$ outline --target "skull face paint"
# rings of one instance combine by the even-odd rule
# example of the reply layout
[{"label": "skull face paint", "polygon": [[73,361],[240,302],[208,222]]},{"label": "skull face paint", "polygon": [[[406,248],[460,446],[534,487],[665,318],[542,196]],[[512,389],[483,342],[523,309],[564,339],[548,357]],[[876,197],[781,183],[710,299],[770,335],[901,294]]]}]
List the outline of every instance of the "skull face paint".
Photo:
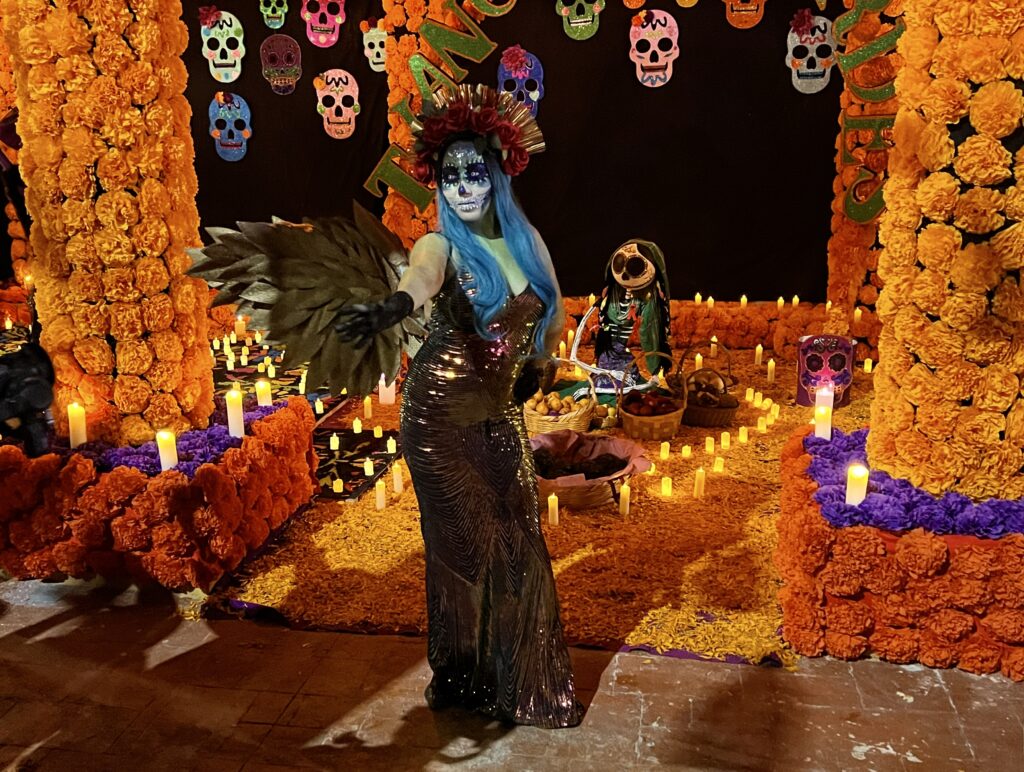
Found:
[{"label": "skull face paint", "polygon": [[274,93],[281,95],[292,94],[302,73],[301,62],[301,50],[298,43],[292,37],[282,34],[273,34],[266,38],[260,46],[260,56],[263,76],[270,84]]},{"label": "skull face paint", "polygon": [[201,37],[203,48],[203,56],[207,59],[210,73],[220,83],[229,83],[238,79],[241,73],[242,60],[246,51],[244,44],[244,33],[239,19],[229,12],[215,11],[206,19],[201,28]]},{"label": "skull face paint", "polygon": [[226,161],[239,161],[246,155],[248,141],[252,135],[251,114],[250,109],[245,100],[236,94],[228,92],[217,92],[209,105],[208,114],[210,125],[210,135],[213,139],[218,156]]},{"label": "skull face paint", "polygon": [[341,25],[345,20],[345,0],[305,0],[300,16],[306,23],[307,38],[317,47],[326,48],[332,46],[338,41]]},{"label": "skull face paint", "polygon": [[386,51],[385,46],[387,35],[384,30],[373,26],[363,32],[363,53],[369,64],[371,70],[375,72],[384,72],[386,65]]},{"label": "skull face paint", "polygon": [[754,27],[762,20],[767,0],[722,0],[724,4],[727,22],[734,27],[740,29],[748,29]]},{"label": "skull face paint", "polygon": [[659,10],[646,10],[634,16],[629,32],[630,47],[629,58],[634,62],[637,79],[644,85],[650,87],[661,87],[672,77],[674,61],[679,57],[678,35],[680,31],[675,20],[669,13]]},{"label": "skull face paint", "polygon": [[848,338],[832,335],[822,334],[801,337],[799,341],[797,403],[806,406],[814,406],[816,392],[824,388],[831,388],[834,393],[834,406],[848,403],[850,399],[849,388],[853,378],[852,372],[854,351],[852,341]]},{"label": "skull face paint", "polygon": [[498,68],[498,90],[512,94],[515,99],[527,106],[533,116],[537,115],[538,103],[544,94],[544,70],[539,60],[520,46],[516,45],[504,50]]},{"label": "skull face paint", "polygon": [[829,82],[831,70],[835,63],[835,43],[830,19],[820,16],[812,16],[808,13],[804,24],[800,24],[795,20],[792,28],[787,37],[787,51],[785,62],[791,73],[792,86],[798,91],[806,94],[817,93],[825,89]]},{"label": "skull face paint", "polygon": [[343,69],[331,69],[318,76],[314,81],[318,101],[317,111],[323,118],[323,126],[326,133],[334,139],[345,139],[352,136],[355,130],[356,117],[360,111],[358,99],[359,90],[355,78]]},{"label": "skull face paint", "polygon": [[448,148],[442,161],[439,183],[443,197],[462,221],[468,223],[478,223],[487,215],[492,199],[492,183],[485,160],[472,142],[463,140],[455,142]]},{"label": "skull face paint", "polygon": [[270,29],[279,29],[284,25],[285,19],[288,9],[287,0],[260,0],[260,12],[263,18],[265,25]]},{"label": "skull face paint", "polygon": [[599,15],[604,9],[606,5],[606,0],[555,0],[555,11],[562,19],[564,32],[573,40],[585,40],[595,36],[599,26]]},{"label": "skull face paint", "polygon": [[653,263],[642,254],[635,243],[626,243],[616,251],[612,258],[611,265],[611,272],[616,282],[622,287],[631,291],[641,290],[649,285],[654,281],[656,274],[656,269]]}]

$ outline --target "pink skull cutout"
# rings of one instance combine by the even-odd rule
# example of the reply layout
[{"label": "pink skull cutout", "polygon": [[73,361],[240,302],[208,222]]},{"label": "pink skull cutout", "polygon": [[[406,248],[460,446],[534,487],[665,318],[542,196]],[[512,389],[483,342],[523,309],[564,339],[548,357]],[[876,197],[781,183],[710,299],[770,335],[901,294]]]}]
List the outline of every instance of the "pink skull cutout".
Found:
[{"label": "pink skull cutout", "polygon": [[337,139],[347,139],[354,133],[356,117],[360,111],[358,100],[358,86],[354,77],[343,69],[331,69],[318,76],[314,81],[314,85],[318,99],[317,110],[323,117],[323,128],[330,137]]},{"label": "pink skull cutout", "polygon": [[677,22],[669,13],[659,10],[644,10],[633,17],[629,32],[630,48],[629,58],[635,63],[637,79],[644,85],[650,87],[659,87],[668,82],[673,72],[673,64],[679,55],[678,37],[679,33]]},{"label": "pink skull cutout", "polygon": [[317,47],[326,48],[334,45],[339,38],[341,24],[345,21],[345,0],[305,0],[300,14],[306,24],[307,38]]}]

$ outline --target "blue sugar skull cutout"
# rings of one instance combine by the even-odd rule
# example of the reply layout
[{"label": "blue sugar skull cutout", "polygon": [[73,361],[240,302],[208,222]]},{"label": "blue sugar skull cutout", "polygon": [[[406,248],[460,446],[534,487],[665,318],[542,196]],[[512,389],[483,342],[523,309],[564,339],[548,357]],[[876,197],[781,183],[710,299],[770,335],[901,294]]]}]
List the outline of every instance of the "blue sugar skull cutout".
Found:
[{"label": "blue sugar skull cutout", "polygon": [[544,96],[544,70],[538,58],[518,45],[506,49],[503,53],[498,68],[498,90],[512,94],[515,99],[527,106],[533,116],[537,115],[539,100]]},{"label": "blue sugar skull cutout", "polygon": [[229,92],[217,92],[209,106],[210,134],[213,139],[218,156],[225,161],[240,161],[247,153],[247,144],[252,135],[251,112],[247,103],[239,95]]}]

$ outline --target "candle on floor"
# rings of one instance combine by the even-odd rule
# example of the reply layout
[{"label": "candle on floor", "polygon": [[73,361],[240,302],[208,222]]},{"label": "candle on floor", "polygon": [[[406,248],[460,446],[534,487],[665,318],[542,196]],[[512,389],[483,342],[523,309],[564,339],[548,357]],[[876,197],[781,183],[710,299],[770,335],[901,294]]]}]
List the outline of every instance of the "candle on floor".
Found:
[{"label": "candle on floor", "polygon": [[854,312],[854,323],[860,323],[862,319],[862,309],[858,307]]},{"label": "candle on floor", "polygon": [[776,420],[776,416],[769,412],[766,416],[766,420],[767,426],[771,427],[775,424]]},{"label": "candle on floor", "polygon": [[826,386],[815,391],[815,406],[825,406],[831,409],[834,407],[834,390],[830,387]]},{"label": "candle on floor", "polygon": [[594,306],[596,302],[596,297],[592,292],[588,297],[588,302],[589,306]]},{"label": "candle on floor", "polygon": [[574,343],[575,339],[575,332],[572,328],[567,331],[567,346],[571,349]]},{"label": "candle on floor", "polygon": [[259,362],[257,366],[257,371],[262,374],[266,374],[267,367],[265,363],[263,362]]},{"label": "candle on floor", "polygon": [[332,483],[332,491],[335,493],[344,493],[344,485],[342,480],[338,478],[335,478]]},{"label": "candle on floor", "polygon": [[665,441],[660,444],[660,460],[666,460],[669,458],[670,450],[670,442]]},{"label": "candle on floor", "polygon": [[739,440],[740,444],[747,444],[749,440],[748,426],[741,426],[738,431]]},{"label": "candle on floor", "polygon": [[628,482],[624,482],[620,488],[619,499],[619,511],[620,515],[625,516],[629,515],[630,506],[631,488]]},{"label": "candle on floor", "polygon": [[558,345],[560,359],[566,359],[567,348],[565,341],[560,341]]},{"label": "candle on floor", "polygon": [[705,452],[708,454],[713,454],[715,451],[715,442],[713,436],[706,436],[705,441]]},{"label": "candle on floor", "polygon": [[164,430],[157,432],[156,439],[162,471],[166,471],[173,468],[177,465],[178,461],[176,442],[176,438],[173,432]]},{"label": "candle on floor", "polygon": [[815,436],[822,439],[831,440],[832,431],[831,422],[831,415],[832,409],[824,405],[820,405],[815,408],[814,424],[815,422]]},{"label": "candle on floor", "polygon": [[761,408],[764,410],[769,410],[773,406],[773,402],[770,398],[766,398],[762,401]]},{"label": "candle on floor", "polygon": [[368,457],[365,459],[363,467],[364,469],[364,475],[371,478],[374,474],[374,464],[372,459]]},{"label": "candle on floor", "polygon": [[396,382],[394,381],[390,384],[386,383],[385,376],[382,374],[379,384],[378,391],[378,396],[380,404],[385,405],[391,405],[396,403]]},{"label": "candle on floor", "polygon": [[401,467],[398,463],[394,463],[392,467],[392,481],[393,489],[396,494],[401,494],[404,490],[404,480]]},{"label": "candle on floor", "polygon": [[235,344],[237,343],[238,339],[236,333],[232,330],[229,336],[230,343]]},{"label": "candle on floor", "polygon": [[864,367],[864,373],[868,374],[872,373],[873,369],[873,360],[869,357],[865,359],[863,367]]},{"label": "candle on floor", "polygon": [[13,329],[13,323],[12,319],[6,315],[4,323],[4,328],[9,331]]},{"label": "candle on floor", "polygon": [[777,300],[777,307],[780,312],[784,307],[785,303],[784,299],[781,295]]},{"label": "candle on floor", "polygon": [[386,444],[388,454],[395,455],[397,452],[397,442],[393,437],[389,437]]},{"label": "candle on floor", "polygon": [[656,465],[652,462],[650,467],[644,474],[651,476],[655,474],[656,469]]},{"label": "candle on floor", "polygon": [[726,432],[722,432],[720,440],[720,446],[722,450],[729,450],[731,446],[731,438],[730,434],[727,430]]},{"label": "candle on floor", "polygon": [[365,419],[372,419],[373,415],[372,402],[370,397],[366,396],[363,401],[363,413]]},{"label": "candle on floor", "polygon": [[383,430],[381,425],[375,425],[373,432],[375,438],[383,438]]},{"label": "candle on floor", "polygon": [[768,361],[767,370],[767,382],[770,384],[774,383],[775,379],[776,364],[774,359],[770,358]]},{"label": "candle on floor", "polygon": [[375,487],[376,508],[379,510],[383,510],[386,505],[386,489],[384,480],[377,480]]},{"label": "candle on floor", "polygon": [[718,347],[718,341],[717,336],[713,335],[711,338],[710,351],[709,357],[713,358],[717,357]]},{"label": "candle on floor", "polygon": [[846,504],[855,506],[861,504],[866,497],[869,478],[869,469],[865,466],[861,464],[854,464],[849,467],[847,471],[847,479],[845,500]]},{"label": "candle on floor", "polygon": [[248,355],[244,353],[240,357],[239,362],[242,367],[248,367]]},{"label": "candle on floor", "polygon": [[745,395],[745,401],[750,403],[754,400],[755,392],[753,387],[747,387]]},{"label": "candle on floor", "polygon": [[761,407],[763,401],[763,397],[762,393],[758,391],[754,393],[753,407],[757,408]]},{"label": "candle on floor", "polygon": [[255,383],[255,388],[258,406],[262,407],[271,406],[272,404],[271,384],[266,380],[260,379]]},{"label": "candle on floor", "polygon": [[661,495],[667,497],[672,495],[672,478],[664,475],[661,479]]},{"label": "candle on floor", "polygon": [[694,358],[695,366],[695,370],[702,369],[703,365],[703,356],[699,353],[697,353]]},{"label": "candle on floor", "polygon": [[549,524],[558,526],[559,522],[558,499],[556,494],[553,493],[548,496],[548,514]]},{"label": "candle on floor", "polygon": [[241,315],[237,315],[234,325],[234,331],[237,337],[245,337],[246,327],[244,317]]},{"label": "candle on floor", "polygon": [[266,373],[269,379],[274,379],[276,376],[276,367],[272,364],[267,366]]},{"label": "candle on floor", "polygon": [[714,298],[710,296],[709,295],[707,302],[707,306],[709,310],[712,310],[714,306]]},{"label": "candle on floor", "polygon": [[767,433],[767,419],[764,415],[758,418],[758,422],[757,429],[758,433],[765,434]]},{"label": "candle on floor", "polygon": [[69,423],[69,444],[71,448],[75,448],[87,442],[86,418],[84,408],[78,402],[72,402],[67,407]]},{"label": "candle on floor", "polygon": [[300,377],[298,388],[300,394],[305,395],[306,393],[307,382],[306,377],[306,372],[304,369]]},{"label": "candle on floor", "polygon": [[700,292],[696,292],[694,298],[694,303],[698,306],[702,304],[703,300],[703,298]]},{"label": "candle on floor", "polygon": [[362,431],[362,421],[357,416],[353,421],[353,426],[352,426],[354,434],[360,434]]},{"label": "candle on floor", "polygon": [[792,298],[791,303],[793,307],[797,307],[799,304],[799,299],[798,295],[794,295]]},{"label": "candle on floor", "polygon": [[745,294],[740,296],[740,308],[746,308],[747,306],[748,300],[746,295]]},{"label": "candle on floor", "polygon": [[687,459],[691,458],[692,454],[692,449],[690,445],[684,445],[681,450],[681,454],[682,458]]},{"label": "candle on floor", "polygon": [[214,338],[212,341],[212,346],[213,350],[218,351],[220,350],[221,342],[219,338]]},{"label": "candle on floor", "polygon": [[318,415],[324,415],[324,405],[323,401],[319,398],[317,398],[314,403],[315,413]]},{"label": "candle on floor", "polygon": [[776,403],[771,406],[770,415],[777,419],[780,417],[781,408],[780,404]]},{"label": "candle on floor", "polygon": [[256,331],[254,335],[254,340],[256,344],[261,344],[263,337],[260,331]]},{"label": "candle on floor", "polygon": [[724,471],[724,460],[721,456],[717,456],[714,461],[713,472],[720,473]]},{"label": "candle on floor", "polygon": [[225,334],[221,340],[222,346],[226,354],[230,346],[230,341],[228,336]]},{"label": "candle on floor", "polygon": [[754,361],[755,365],[761,365],[763,356],[763,348],[762,344],[757,344],[755,348],[755,354]]},{"label": "candle on floor", "polygon": [[694,490],[693,494],[695,498],[703,498],[705,491],[705,481],[706,477],[705,470],[701,467],[696,470],[694,481]]},{"label": "candle on floor", "polygon": [[247,347],[252,346],[253,344],[252,338],[250,336],[246,336],[244,340]]},{"label": "candle on floor", "polygon": [[225,367],[227,371],[233,371],[235,368],[236,361],[233,357],[227,359]]},{"label": "candle on floor", "polygon": [[244,436],[243,401],[243,395],[240,389],[231,388],[226,392],[225,397],[229,434],[232,437],[240,438]]},{"label": "candle on floor", "polygon": [[336,451],[340,450],[340,439],[337,433],[332,433],[329,440],[329,450]]},{"label": "candle on floor", "polygon": [[827,312],[831,311],[832,306],[832,302],[831,300],[827,300],[825,305],[826,311]]}]

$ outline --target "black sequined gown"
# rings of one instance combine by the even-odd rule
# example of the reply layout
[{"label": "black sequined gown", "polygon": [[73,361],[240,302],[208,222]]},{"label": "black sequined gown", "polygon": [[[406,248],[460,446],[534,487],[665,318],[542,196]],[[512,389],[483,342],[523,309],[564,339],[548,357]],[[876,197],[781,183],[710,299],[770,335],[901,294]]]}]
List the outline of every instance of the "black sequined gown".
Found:
[{"label": "black sequined gown", "polygon": [[428,660],[435,674],[428,693],[434,706],[458,704],[510,722],[548,727],[576,726],[583,712],[576,700],[570,660],[564,641],[549,554],[540,528],[533,459],[520,408],[514,402],[511,391],[544,306],[530,288],[511,300],[496,322],[501,332],[495,341],[484,340],[475,331],[471,304],[463,287],[469,275],[450,273],[434,302],[430,334],[410,366],[403,390],[401,426],[404,451],[419,504],[425,549],[428,616]]}]

